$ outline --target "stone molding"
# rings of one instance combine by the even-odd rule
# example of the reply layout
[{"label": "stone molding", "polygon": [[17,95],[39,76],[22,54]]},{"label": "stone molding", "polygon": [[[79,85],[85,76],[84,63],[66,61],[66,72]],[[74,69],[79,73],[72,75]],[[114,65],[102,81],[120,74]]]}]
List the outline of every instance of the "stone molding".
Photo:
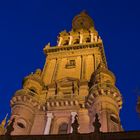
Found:
[{"label": "stone molding", "polygon": [[98,43],[92,43],[80,44],[74,45],[60,46],[59,47],[57,46],[48,48],[44,48],[44,52],[47,56],[48,53],[60,52],[65,51],[75,50],[84,49],[90,48],[101,47],[102,46],[102,42]]},{"label": "stone molding", "polygon": [[119,91],[115,86],[107,84],[109,85],[107,87],[106,84],[97,84],[95,85],[91,88],[89,92],[89,96],[87,97],[87,101],[86,105],[89,106],[91,106],[94,101],[94,99],[95,99],[100,96],[106,96],[110,97],[114,100],[115,100],[118,105],[119,109],[123,108],[122,107],[122,97]]},{"label": "stone molding", "polygon": [[45,109],[44,105],[43,105],[40,103],[39,103],[38,99],[28,94],[18,94],[16,93],[14,97],[11,99],[10,103],[12,108],[17,105],[22,105],[27,106],[36,110],[36,109],[39,110],[45,111]]}]

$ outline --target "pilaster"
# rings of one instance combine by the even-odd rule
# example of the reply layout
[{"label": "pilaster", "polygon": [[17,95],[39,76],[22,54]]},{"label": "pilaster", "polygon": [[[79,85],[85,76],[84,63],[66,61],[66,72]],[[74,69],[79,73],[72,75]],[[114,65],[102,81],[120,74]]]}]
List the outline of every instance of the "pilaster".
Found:
[{"label": "pilaster", "polygon": [[51,113],[47,113],[47,120],[44,132],[45,135],[48,135],[50,132],[51,125],[53,117],[53,114]]},{"label": "pilaster", "polygon": [[83,108],[84,109],[80,109],[78,112],[78,122],[80,126],[79,127],[79,133],[89,133],[90,131],[90,119],[88,114],[88,110]]}]

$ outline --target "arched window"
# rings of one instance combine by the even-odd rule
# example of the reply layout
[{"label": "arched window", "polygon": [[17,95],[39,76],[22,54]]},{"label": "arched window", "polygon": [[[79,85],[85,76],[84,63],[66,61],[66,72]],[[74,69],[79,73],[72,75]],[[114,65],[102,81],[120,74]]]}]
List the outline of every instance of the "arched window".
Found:
[{"label": "arched window", "polygon": [[117,124],[119,124],[119,120],[118,120],[117,116],[116,116],[112,114],[111,115],[110,117],[111,121],[112,121]]},{"label": "arched window", "polygon": [[86,38],[86,41],[87,43],[90,42],[90,38]]},{"label": "arched window", "polygon": [[79,43],[79,39],[75,39],[77,40],[74,40],[73,44],[78,44]]},{"label": "arched window", "polygon": [[34,96],[36,93],[37,93],[35,88],[34,87],[30,87],[30,95]]},{"label": "arched window", "polygon": [[119,129],[119,121],[118,117],[114,114],[112,114],[110,115],[111,123],[111,130],[109,131],[115,132],[113,131],[118,131]]},{"label": "arched window", "polygon": [[68,39],[67,41],[66,39],[63,44],[64,45],[68,45],[69,43]]},{"label": "arched window", "polygon": [[68,124],[67,123],[63,123],[59,126],[58,133],[59,134],[67,134],[68,126]]},{"label": "arched window", "polygon": [[21,118],[19,120],[18,118],[16,125],[19,127],[17,128],[25,129],[27,125],[26,121]]}]

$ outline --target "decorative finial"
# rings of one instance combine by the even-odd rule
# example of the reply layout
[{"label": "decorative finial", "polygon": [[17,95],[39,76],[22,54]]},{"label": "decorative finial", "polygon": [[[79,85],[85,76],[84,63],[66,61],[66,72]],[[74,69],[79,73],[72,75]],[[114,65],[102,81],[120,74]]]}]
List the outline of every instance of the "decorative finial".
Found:
[{"label": "decorative finial", "polygon": [[106,67],[104,63],[104,62],[101,61],[99,65],[98,64],[98,68],[105,68]]},{"label": "decorative finial", "polygon": [[49,41],[47,45],[50,46],[50,42]]},{"label": "decorative finial", "polygon": [[84,10],[79,14],[87,14],[88,15],[87,11],[85,10]]},{"label": "decorative finial", "polygon": [[50,48],[50,42],[45,46],[44,50]]},{"label": "decorative finial", "polygon": [[100,132],[101,123],[99,121],[98,114],[96,112],[95,118],[95,122],[93,122],[94,130],[94,132]]},{"label": "decorative finial", "polygon": [[73,123],[72,124],[73,132],[71,133],[75,134],[78,133],[78,129],[79,125],[78,121],[78,117],[79,116],[75,115],[75,119]]},{"label": "decorative finial", "polygon": [[6,128],[7,131],[6,131],[5,135],[11,135],[11,132],[14,131],[14,127],[13,127],[15,120],[15,118],[13,118],[12,121],[10,121]]},{"label": "decorative finial", "polygon": [[136,109],[137,112],[140,113],[140,96],[138,96],[138,99]]},{"label": "decorative finial", "polygon": [[63,36],[68,35],[68,34],[66,30],[62,30],[64,31],[60,32],[60,36]]},{"label": "decorative finial", "polygon": [[1,126],[5,127],[7,121],[6,121],[8,116],[8,112],[3,120],[2,119]]},{"label": "decorative finial", "polygon": [[41,74],[41,69],[36,69],[35,74],[40,76]]}]

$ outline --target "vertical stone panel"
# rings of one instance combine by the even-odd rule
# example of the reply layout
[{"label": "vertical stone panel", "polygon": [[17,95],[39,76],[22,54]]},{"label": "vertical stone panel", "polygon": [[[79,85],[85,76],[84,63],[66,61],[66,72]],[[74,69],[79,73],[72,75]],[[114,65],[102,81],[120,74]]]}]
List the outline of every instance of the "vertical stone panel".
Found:
[{"label": "vertical stone panel", "polygon": [[93,63],[94,65],[93,60],[93,56],[92,55],[88,55],[87,57],[86,55],[86,59],[85,62],[86,60],[85,69],[86,69],[85,74],[85,79],[87,79],[89,81],[91,77],[92,72],[93,73],[94,66]]},{"label": "vertical stone panel", "polygon": [[[81,64],[81,60],[80,56],[78,56],[74,57],[62,58],[60,64],[59,65],[57,77],[57,80],[67,77],[70,77],[80,79]],[[66,65],[68,64],[70,60],[74,60],[75,62],[75,66],[71,67],[67,67]]]},{"label": "vertical stone panel", "polygon": [[45,67],[47,67],[45,71],[44,70],[43,80],[46,85],[51,83],[51,82],[55,68],[56,63],[56,59],[52,59],[47,63],[49,64]]},{"label": "vertical stone panel", "polygon": [[30,134],[33,135],[43,135],[44,134],[45,124],[46,122],[45,113],[41,112],[43,113],[37,114],[36,113],[34,121]]}]

